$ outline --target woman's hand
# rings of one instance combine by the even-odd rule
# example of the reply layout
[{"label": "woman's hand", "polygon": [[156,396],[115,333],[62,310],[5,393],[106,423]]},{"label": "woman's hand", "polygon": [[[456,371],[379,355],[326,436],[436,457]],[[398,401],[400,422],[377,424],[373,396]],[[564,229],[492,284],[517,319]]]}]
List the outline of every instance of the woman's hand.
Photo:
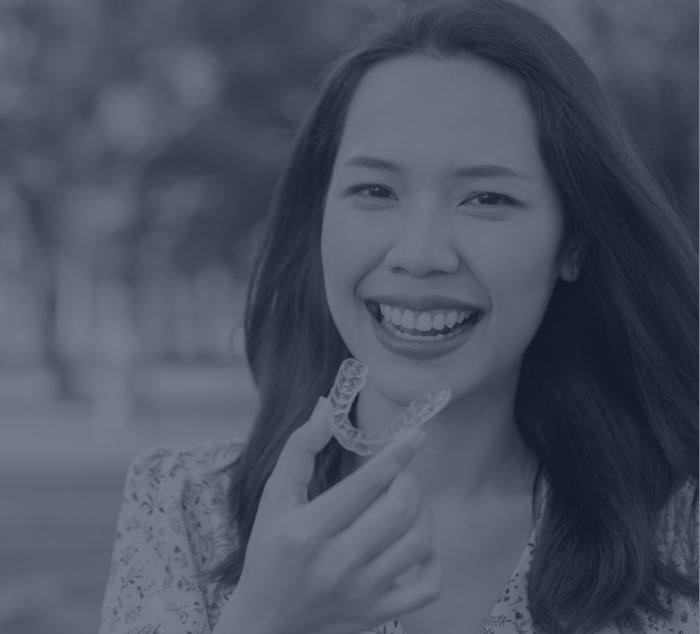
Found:
[{"label": "woman's hand", "polygon": [[[220,615],[214,634],[282,634],[356,634],[433,602],[441,592],[441,563],[432,546],[432,514],[422,502],[417,478],[403,470],[416,453],[410,442],[425,433],[407,432],[335,486],[308,503],[307,487],[314,470],[314,457],[332,437],[328,422],[331,404],[323,397],[308,421],[291,434],[264,489],[249,542],[240,582]],[[419,568],[417,580],[398,585],[395,580],[417,564]],[[419,517],[428,514],[428,535],[419,531]]]}]

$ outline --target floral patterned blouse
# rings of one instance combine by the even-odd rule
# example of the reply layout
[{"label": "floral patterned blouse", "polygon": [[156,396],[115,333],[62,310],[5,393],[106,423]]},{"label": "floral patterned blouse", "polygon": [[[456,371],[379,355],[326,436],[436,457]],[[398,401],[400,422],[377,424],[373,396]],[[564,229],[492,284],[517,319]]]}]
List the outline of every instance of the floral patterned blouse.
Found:
[{"label": "floral patterned blouse", "polygon": [[[242,449],[245,438],[241,437],[202,444],[183,450],[148,449],[136,456],[129,467],[103,606],[100,634],[210,634],[232,590],[217,595],[215,585],[200,582],[199,574],[221,558],[231,545],[226,525],[225,500],[230,477],[227,473],[213,473],[219,468],[230,464]],[[698,513],[691,513],[695,489],[689,482],[669,504],[666,526],[658,532],[658,550],[671,558],[680,571],[689,572],[698,562]],[[533,630],[527,605],[524,582],[535,545],[535,534],[542,512],[541,506],[536,527],[518,565],[480,634],[532,634]],[[673,612],[672,620],[665,623],[648,614],[644,633],[695,634],[699,630],[698,601],[674,595],[661,595]],[[416,632],[405,633],[398,620],[394,619],[371,631],[375,634],[423,634]],[[619,631],[612,627],[603,631],[612,633]]]}]

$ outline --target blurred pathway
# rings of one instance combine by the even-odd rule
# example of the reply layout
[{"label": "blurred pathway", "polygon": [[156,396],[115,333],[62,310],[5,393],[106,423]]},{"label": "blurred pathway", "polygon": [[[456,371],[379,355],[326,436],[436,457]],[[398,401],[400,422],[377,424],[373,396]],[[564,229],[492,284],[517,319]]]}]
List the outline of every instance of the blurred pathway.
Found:
[{"label": "blurred pathway", "polygon": [[245,433],[249,427],[256,410],[256,402],[252,380],[245,366],[207,367],[172,367],[164,366],[150,371],[144,388],[146,413],[140,420],[115,424],[112,428],[96,425],[93,419],[94,407],[90,402],[60,402],[41,394],[47,390],[36,376],[22,381],[0,375],[0,471],[86,468],[91,469],[124,469],[133,457],[144,448],[156,445],[175,448]]}]

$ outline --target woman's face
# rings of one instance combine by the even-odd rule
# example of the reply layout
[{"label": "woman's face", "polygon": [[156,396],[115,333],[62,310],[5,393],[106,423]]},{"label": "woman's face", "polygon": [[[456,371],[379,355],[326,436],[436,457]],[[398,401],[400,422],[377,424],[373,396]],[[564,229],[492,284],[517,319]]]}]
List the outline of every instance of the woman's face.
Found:
[{"label": "woman's face", "polygon": [[[322,258],[327,299],[337,328],[354,357],[369,366],[368,382],[389,400],[404,406],[424,390],[437,384],[452,388],[452,403],[481,389],[515,388],[523,354],[540,324],[558,276],[570,278],[570,257],[557,258],[563,235],[563,215],[538,151],[534,118],[518,84],[478,60],[453,59],[444,62],[416,54],[384,62],[370,69],[361,81],[350,104],[325,203],[322,236]],[[439,338],[427,340],[400,337],[385,325],[380,310],[402,325],[400,330],[410,335],[433,334]],[[461,327],[453,319],[464,315],[460,334],[445,336]]]}]

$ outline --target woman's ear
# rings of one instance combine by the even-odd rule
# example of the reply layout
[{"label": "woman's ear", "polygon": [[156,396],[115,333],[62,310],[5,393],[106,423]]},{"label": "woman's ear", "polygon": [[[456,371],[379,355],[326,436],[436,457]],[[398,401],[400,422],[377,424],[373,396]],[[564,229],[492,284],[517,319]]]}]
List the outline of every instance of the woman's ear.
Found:
[{"label": "woman's ear", "polygon": [[560,277],[566,281],[571,282],[575,281],[579,276],[583,260],[582,254],[580,248],[574,243],[570,243],[567,247],[560,263],[559,272]]}]

